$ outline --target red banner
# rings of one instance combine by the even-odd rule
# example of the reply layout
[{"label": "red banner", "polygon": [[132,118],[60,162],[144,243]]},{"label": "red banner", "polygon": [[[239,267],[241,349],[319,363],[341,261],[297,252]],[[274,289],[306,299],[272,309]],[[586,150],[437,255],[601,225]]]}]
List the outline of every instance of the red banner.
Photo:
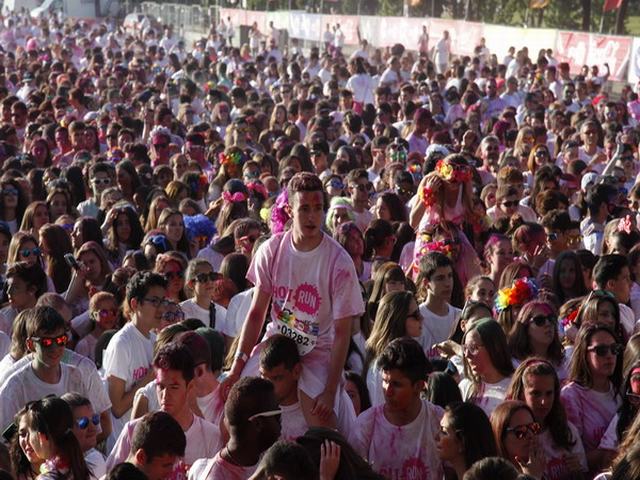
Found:
[{"label": "red banner", "polygon": [[622,0],[605,0],[604,6],[603,7],[603,11],[606,12],[612,10],[619,9],[622,3]]}]

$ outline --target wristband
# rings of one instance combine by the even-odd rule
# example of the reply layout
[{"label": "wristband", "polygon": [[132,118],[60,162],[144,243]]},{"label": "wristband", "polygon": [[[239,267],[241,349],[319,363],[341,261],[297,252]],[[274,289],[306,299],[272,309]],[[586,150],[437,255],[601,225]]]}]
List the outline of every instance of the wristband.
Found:
[{"label": "wristband", "polygon": [[234,357],[234,359],[235,361],[240,360],[242,360],[244,364],[246,364],[248,360],[248,356],[244,352],[238,351]]}]

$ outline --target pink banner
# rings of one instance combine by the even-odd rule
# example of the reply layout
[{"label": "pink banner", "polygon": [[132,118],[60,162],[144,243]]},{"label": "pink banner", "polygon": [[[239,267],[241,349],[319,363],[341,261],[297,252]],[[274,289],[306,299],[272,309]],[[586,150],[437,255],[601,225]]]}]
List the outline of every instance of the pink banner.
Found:
[{"label": "pink banner", "polygon": [[588,58],[589,42],[589,34],[585,33],[579,33],[560,31],[557,36],[556,51],[556,59],[560,62],[567,62],[570,66],[571,73],[575,74],[579,73],[582,66],[586,64]]},{"label": "pink banner", "polygon": [[588,65],[597,65],[601,75],[606,71],[604,64],[608,63],[611,74],[610,78],[613,80],[624,80],[632,45],[633,39],[629,37],[609,36],[591,34],[590,37],[588,59]]}]

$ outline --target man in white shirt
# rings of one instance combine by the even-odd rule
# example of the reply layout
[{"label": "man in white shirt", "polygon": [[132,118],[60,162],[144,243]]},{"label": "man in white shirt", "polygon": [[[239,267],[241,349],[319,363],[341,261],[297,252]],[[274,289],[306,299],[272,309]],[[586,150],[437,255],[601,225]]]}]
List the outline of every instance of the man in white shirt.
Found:
[{"label": "man in white shirt", "polygon": [[518,89],[518,80],[514,77],[509,77],[506,82],[507,90],[500,95],[500,98],[505,102],[506,106],[516,108],[516,109],[522,104],[523,100],[523,95]]},{"label": "man in white shirt", "polygon": [[131,320],[121,329],[112,338],[104,354],[104,370],[112,405],[113,425],[113,434],[108,443],[109,449],[130,417],[130,412],[136,391],[150,382],[156,377],[151,367],[153,356],[153,346],[155,342],[155,334],[151,331],[160,328],[163,313],[170,302],[165,298],[167,282],[163,276],[150,272],[138,272],[128,282],[126,292],[126,300],[130,313]]},{"label": "man in white shirt", "polygon": [[436,65],[437,73],[444,74],[448,67],[449,62],[451,53],[451,43],[449,35],[449,32],[445,30],[443,33],[443,38],[440,39],[435,46],[434,57],[434,61]]},{"label": "man in white shirt", "polygon": [[389,87],[392,93],[398,93],[402,80],[400,71],[401,67],[400,59],[396,56],[392,56],[388,61],[387,65],[389,66],[385,69],[381,76],[379,81],[379,85]]},{"label": "man in white shirt", "polygon": [[14,415],[29,401],[38,400],[49,394],[60,396],[69,391],[75,391],[88,398],[100,414],[100,424],[105,433],[111,430],[109,411],[111,404],[102,384],[88,384],[80,369],[61,362],[69,338],[63,317],[51,307],[34,307],[27,312],[26,324],[27,336],[26,345],[28,350],[34,353],[32,360],[19,368],[0,386],[0,428],[3,429],[13,422]]},{"label": "man in white shirt", "polygon": [[[193,414],[190,405],[191,398],[195,395],[195,371],[194,360],[189,348],[185,345],[171,343],[161,348],[155,357],[153,365],[156,376],[156,390],[161,410],[171,415],[178,423],[185,433],[186,445],[184,457],[175,465],[171,478],[179,480],[195,461],[201,458],[208,458],[214,456],[219,450],[221,446],[220,432],[216,426]],[[140,420],[133,420],[126,425],[119,438],[107,461],[107,470],[111,470],[116,465],[126,460],[131,452],[131,442],[135,425]]]}]

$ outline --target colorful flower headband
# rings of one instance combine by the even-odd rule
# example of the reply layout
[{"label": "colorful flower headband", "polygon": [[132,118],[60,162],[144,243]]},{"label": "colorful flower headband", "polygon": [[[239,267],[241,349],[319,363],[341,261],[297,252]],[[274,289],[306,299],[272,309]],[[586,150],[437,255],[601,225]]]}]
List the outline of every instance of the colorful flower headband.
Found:
[{"label": "colorful flower headband", "polygon": [[617,227],[618,232],[629,234],[631,234],[632,231],[634,227],[630,215],[626,215],[624,218],[620,218]]},{"label": "colorful flower headband", "polygon": [[468,166],[460,165],[452,165],[443,159],[437,162],[436,167],[436,172],[445,180],[460,183],[464,183],[472,179],[472,174]]},{"label": "colorful flower headband", "polygon": [[427,208],[431,207],[437,203],[437,199],[435,193],[433,189],[425,186],[425,187],[421,189],[418,193],[421,201]]},{"label": "colorful flower headband", "polygon": [[227,154],[223,152],[219,153],[219,158],[221,165],[238,166],[242,166],[242,154],[237,151]]},{"label": "colorful flower headband", "polygon": [[580,309],[580,305],[578,304],[573,310],[569,311],[569,312],[565,317],[561,319],[561,324],[563,328],[565,331],[569,328],[574,325]]},{"label": "colorful flower headband", "polygon": [[239,203],[243,202],[247,200],[247,197],[245,193],[241,192],[236,192],[232,194],[231,192],[225,191],[222,193],[222,197],[226,204],[227,203]]},{"label": "colorful flower headband", "polygon": [[394,162],[399,162],[404,163],[406,160],[408,155],[407,151],[404,147],[400,146],[396,149],[394,149],[389,152],[390,159]]},{"label": "colorful flower headband", "polygon": [[517,278],[511,287],[506,287],[498,291],[495,301],[495,310],[499,313],[512,306],[521,306],[535,297],[538,292],[538,288],[535,282],[532,278]]}]

